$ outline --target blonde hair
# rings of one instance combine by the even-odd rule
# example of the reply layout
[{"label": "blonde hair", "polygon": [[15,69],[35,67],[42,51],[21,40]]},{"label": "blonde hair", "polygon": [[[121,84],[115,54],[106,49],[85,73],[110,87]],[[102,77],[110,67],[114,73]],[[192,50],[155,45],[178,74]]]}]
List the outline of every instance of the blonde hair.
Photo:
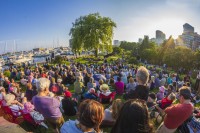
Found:
[{"label": "blonde hair", "polygon": [[116,120],[123,105],[123,103],[121,99],[117,99],[115,100],[114,100],[111,107],[112,113],[113,120],[114,118]]},{"label": "blonde hair", "polygon": [[100,79],[99,82],[99,84],[103,84],[104,83],[102,79]]},{"label": "blonde hair", "polygon": [[131,83],[135,82],[134,81],[134,80],[131,76],[129,79],[130,84]]},{"label": "blonde hair", "polygon": [[27,88],[32,88],[32,84],[31,83],[27,83]]},{"label": "blonde hair", "polygon": [[172,101],[175,100],[176,96],[174,93],[170,93],[172,94],[168,94],[170,95],[168,96]]}]

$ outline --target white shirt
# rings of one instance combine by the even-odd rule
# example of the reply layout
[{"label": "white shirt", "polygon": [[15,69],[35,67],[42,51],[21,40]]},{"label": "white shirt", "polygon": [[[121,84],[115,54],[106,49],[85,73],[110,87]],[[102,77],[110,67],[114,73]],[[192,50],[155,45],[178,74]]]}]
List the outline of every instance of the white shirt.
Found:
[{"label": "white shirt", "polygon": [[104,114],[104,120],[113,121],[114,121],[113,117],[112,116],[112,111],[109,109],[105,109]]}]

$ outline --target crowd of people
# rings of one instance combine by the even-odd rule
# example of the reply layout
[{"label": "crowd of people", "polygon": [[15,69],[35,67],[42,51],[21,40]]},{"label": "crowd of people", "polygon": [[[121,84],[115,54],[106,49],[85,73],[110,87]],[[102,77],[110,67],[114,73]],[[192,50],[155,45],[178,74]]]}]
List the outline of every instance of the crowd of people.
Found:
[{"label": "crowd of people", "polygon": [[[2,71],[0,77],[0,96],[1,106],[8,106],[16,116],[29,113],[35,121],[43,121],[40,124],[48,128],[47,125],[51,127],[54,132],[69,133],[102,133],[104,127],[111,127],[111,133],[151,133],[155,132],[162,133],[174,133],[176,130],[188,132],[200,132],[200,124],[199,120],[200,114],[200,110],[194,107],[195,104],[199,102],[200,86],[200,72],[198,73],[196,82],[194,88],[192,87],[190,75],[186,75],[182,81],[181,81],[178,73],[170,73],[165,69],[163,69],[159,72],[156,71],[156,66],[151,66],[147,68],[143,66],[137,68],[132,65],[128,65],[121,63],[115,63],[111,64],[105,63],[101,65],[94,64],[88,65],[77,63],[72,63],[68,66],[59,64],[60,65],[51,66],[48,64],[40,65],[32,67],[11,67],[5,71],[10,71],[10,76],[6,77]],[[63,116],[75,116],[76,120],[65,121]],[[157,129],[152,121],[156,122],[160,125]],[[25,86],[25,92],[22,92],[21,86]],[[67,89],[73,85],[73,89]]]}]

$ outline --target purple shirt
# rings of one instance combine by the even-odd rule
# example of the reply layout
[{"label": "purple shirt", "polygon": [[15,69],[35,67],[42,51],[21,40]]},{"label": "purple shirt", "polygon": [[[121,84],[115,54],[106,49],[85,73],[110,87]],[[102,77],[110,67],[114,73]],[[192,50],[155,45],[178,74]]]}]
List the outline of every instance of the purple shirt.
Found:
[{"label": "purple shirt", "polygon": [[116,89],[116,93],[119,94],[123,94],[124,90],[124,83],[120,81],[119,81],[115,83]]},{"label": "purple shirt", "polygon": [[60,103],[57,99],[46,96],[40,97],[42,96],[34,96],[32,100],[33,103],[35,107],[36,111],[37,111],[43,115],[45,119],[46,118],[60,118],[62,115],[60,111]]},{"label": "purple shirt", "polygon": [[157,96],[157,100],[162,100],[164,97],[164,93],[160,92],[158,92],[156,96]]}]

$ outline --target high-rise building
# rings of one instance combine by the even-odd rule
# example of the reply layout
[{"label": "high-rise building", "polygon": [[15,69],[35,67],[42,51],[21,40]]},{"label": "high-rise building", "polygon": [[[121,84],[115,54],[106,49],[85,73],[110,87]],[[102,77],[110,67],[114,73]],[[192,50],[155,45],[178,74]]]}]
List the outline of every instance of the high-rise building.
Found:
[{"label": "high-rise building", "polygon": [[186,22],[183,26],[183,33],[194,33],[194,27],[187,23]]},{"label": "high-rise building", "polygon": [[141,38],[139,38],[138,41],[140,43],[142,43],[143,39]]},{"label": "high-rise building", "polygon": [[180,34],[176,41],[176,44],[179,45],[186,46],[194,50],[198,48],[200,48],[200,35],[195,32],[194,31],[194,27],[190,25],[187,23],[183,25],[183,32],[181,36]]},{"label": "high-rise building", "polygon": [[119,46],[120,45],[120,41],[118,40],[114,40],[113,43],[114,46]]},{"label": "high-rise building", "polygon": [[156,35],[155,42],[160,45],[161,44],[163,43],[166,38],[166,36],[162,31],[158,30],[156,30]]}]

